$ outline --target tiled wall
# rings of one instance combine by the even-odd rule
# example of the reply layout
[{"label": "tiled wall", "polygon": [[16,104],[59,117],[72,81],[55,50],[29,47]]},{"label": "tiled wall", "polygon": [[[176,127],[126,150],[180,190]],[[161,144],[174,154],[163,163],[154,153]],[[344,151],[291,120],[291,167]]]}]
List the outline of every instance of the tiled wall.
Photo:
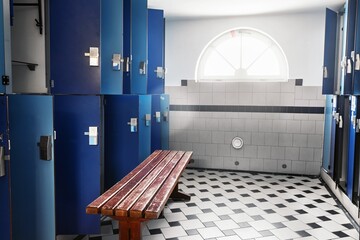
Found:
[{"label": "tiled wall", "polygon": [[[271,172],[318,175],[320,171],[322,159],[323,131],[324,117],[322,112],[325,105],[325,99],[321,94],[321,87],[300,86],[302,81],[289,80],[289,82],[281,83],[196,83],[192,81],[182,81],[184,86],[166,87],[166,91],[170,96],[170,148],[178,150],[190,150],[194,151],[192,167],[245,170]],[[237,135],[245,141],[242,149],[236,150],[231,145],[231,141]]]}]

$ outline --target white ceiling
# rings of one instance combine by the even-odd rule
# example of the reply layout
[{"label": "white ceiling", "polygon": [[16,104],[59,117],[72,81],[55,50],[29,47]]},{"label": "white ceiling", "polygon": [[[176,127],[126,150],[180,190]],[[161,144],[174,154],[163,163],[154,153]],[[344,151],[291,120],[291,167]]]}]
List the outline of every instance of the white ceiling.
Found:
[{"label": "white ceiling", "polygon": [[197,18],[216,17],[222,17],[247,15],[265,14],[287,12],[300,12],[318,10],[328,7],[334,9],[340,7],[346,0],[148,0],[148,8],[163,9],[165,13],[165,18],[170,19]]}]

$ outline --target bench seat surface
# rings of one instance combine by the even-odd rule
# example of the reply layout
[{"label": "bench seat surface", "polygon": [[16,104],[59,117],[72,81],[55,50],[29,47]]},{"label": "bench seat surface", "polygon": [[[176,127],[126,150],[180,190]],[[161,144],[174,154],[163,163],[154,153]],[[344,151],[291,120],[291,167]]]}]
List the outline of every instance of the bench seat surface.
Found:
[{"label": "bench seat surface", "polygon": [[153,219],[158,218],[167,201],[173,192],[182,173],[191,158],[192,152],[161,150],[156,150],[146,159],[132,171],[121,180],[87,206],[86,211],[89,214],[102,214],[116,218],[127,217]]}]

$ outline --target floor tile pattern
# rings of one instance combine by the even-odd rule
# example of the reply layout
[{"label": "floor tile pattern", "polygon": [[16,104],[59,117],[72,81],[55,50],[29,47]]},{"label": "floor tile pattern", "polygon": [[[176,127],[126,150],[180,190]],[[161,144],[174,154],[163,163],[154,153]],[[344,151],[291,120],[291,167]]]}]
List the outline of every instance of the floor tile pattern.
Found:
[{"label": "floor tile pattern", "polygon": [[[219,171],[187,169],[180,181],[180,188],[185,192],[192,195],[191,202],[169,202],[165,208],[163,217],[143,224],[142,233],[144,240],[198,240],[207,239],[232,240],[239,239],[272,240],[295,239],[309,240],[344,239],[359,239],[359,234],[319,179],[314,179],[304,176],[277,175]],[[102,235],[81,236],[75,239],[102,240],[113,240],[118,239],[118,229],[117,222],[110,219],[105,219],[102,223]]]}]

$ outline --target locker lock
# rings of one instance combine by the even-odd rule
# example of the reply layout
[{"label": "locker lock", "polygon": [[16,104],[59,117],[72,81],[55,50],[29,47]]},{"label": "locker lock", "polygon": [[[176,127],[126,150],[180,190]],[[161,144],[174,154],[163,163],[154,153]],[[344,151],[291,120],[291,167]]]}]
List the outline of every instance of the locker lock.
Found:
[{"label": "locker lock", "polygon": [[356,128],[356,133],[359,133],[360,131],[360,119],[356,119],[356,126],[355,130]]},{"label": "locker lock", "polygon": [[151,114],[145,114],[145,126],[150,126],[151,124]]},{"label": "locker lock", "polygon": [[328,73],[327,68],[325,65],[323,68],[323,78],[328,78]]},{"label": "locker lock", "polygon": [[40,152],[40,159],[42,160],[46,160],[48,161],[52,159],[52,137],[50,136],[40,136],[40,141],[38,144]]},{"label": "locker lock", "polygon": [[154,72],[156,73],[156,77],[162,79],[166,78],[165,77],[166,71],[166,69],[160,66],[158,66]]},{"label": "locker lock", "polygon": [[355,59],[355,70],[360,70],[360,55],[358,54],[356,54]]},{"label": "locker lock", "polygon": [[139,64],[139,74],[142,75],[146,75],[146,62],[145,61],[141,61]]},{"label": "locker lock", "polygon": [[157,111],[156,113],[155,111],[155,116],[154,116],[157,123],[160,123],[161,121],[161,113]]},{"label": "locker lock", "polygon": [[4,147],[2,146],[0,146],[0,177],[1,177],[5,176],[6,172],[5,171],[5,160]]},{"label": "locker lock", "polygon": [[163,121],[166,122],[168,121],[168,112],[166,111],[164,112],[163,113]]},{"label": "locker lock", "polygon": [[84,54],[85,57],[89,57],[89,65],[92,66],[99,66],[99,48],[97,47],[90,47],[89,52],[85,53]]},{"label": "locker lock", "polygon": [[121,65],[124,61],[125,60],[121,58],[121,54],[113,54],[112,59],[112,67],[113,71],[120,71],[121,69]]},{"label": "locker lock", "polygon": [[130,125],[130,131],[133,132],[137,132],[137,124],[138,126],[137,122],[137,118],[131,118],[129,123],[128,121],[128,125]]},{"label": "locker lock", "polygon": [[89,140],[89,144],[90,146],[94,146],[98,145],[98,127],[94,126],[89,126],[89,130],[88,132],[84,132],[84,135],[88,136]]}]

